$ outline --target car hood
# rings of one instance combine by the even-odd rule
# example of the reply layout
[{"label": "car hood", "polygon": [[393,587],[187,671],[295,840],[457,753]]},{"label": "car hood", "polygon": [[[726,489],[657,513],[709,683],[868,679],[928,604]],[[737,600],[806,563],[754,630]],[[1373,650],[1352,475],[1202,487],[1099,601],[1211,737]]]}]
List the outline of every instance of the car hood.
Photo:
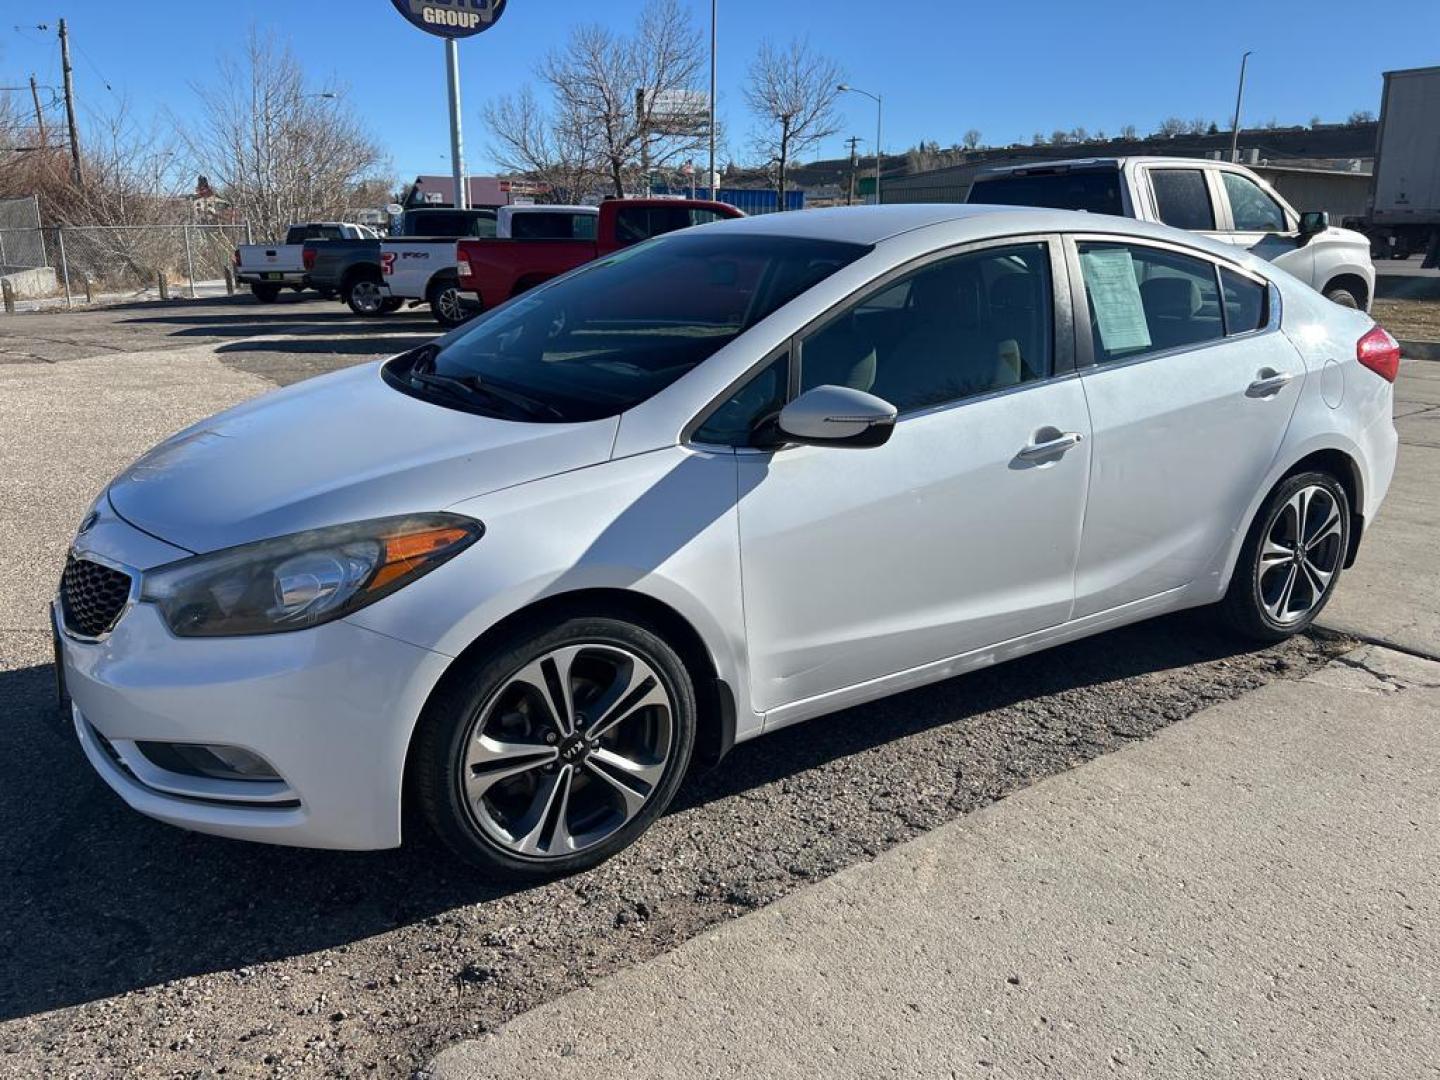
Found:
[{"label": "car hood", "polygon": [[202,421],[158,445],[113,481],[108,496],[116,512],[133,525],[176,546],[198,553],[308,529],[395,514],[439,510],[470,497],[607,460],[613,445],[618,418],[581,424],[530,424],[478,416],[417,399],[384,383],[378,364],[367,364],[292,386]]}]

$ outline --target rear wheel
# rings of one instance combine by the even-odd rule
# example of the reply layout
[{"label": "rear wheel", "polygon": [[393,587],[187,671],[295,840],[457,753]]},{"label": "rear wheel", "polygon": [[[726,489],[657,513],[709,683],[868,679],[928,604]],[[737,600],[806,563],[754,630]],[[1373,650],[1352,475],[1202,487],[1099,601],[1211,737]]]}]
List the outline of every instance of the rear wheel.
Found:
[{"label": "rear wheel", "polygon": [[262,283],[253,283],[250,287],[252,293],[258,302],[268,304],[276,302],[280,294],[282,286]]},{"label": "rear wheel", "polygon": [[438,323],[447,329],[459,326],[477,313],[477,309],[473,308],[468,298],[454,279],[443,279],[431,285],[429,292],[429,301],[432,314]]},{"label": "rear wheel", "polygon": [[346,303],[355,314],[364,317],[373,317],[384,313],[387,299],[383,294],[380,282],[372,278],[361,278],[350,285],[345,296]]},{"label": "rear wheel", "polygon": [[1265,641],[1279,641],[1307,629],[1328,602],[1340,578],[1350,539],[1351,509],[1345,489],[1331,474],[1309,471],[1285,479],[1270,495],[1248,533],[1221,609],[1230,625],[1245,636]]},{"label": "rear wheel", "polygon": [[696,708],[692,680],[674,649],[649,627],[606,617],[573,617],[547,628],[531,627],[496,648],[435,694],[422,717],[412,757],[412,781],[422,809],[437,833],[462,858],[496,876],[533,879],[573,872],[602,862],[631,843],[663,813],[679,786],[690,759],[695,736]]},{"label": "rear wheel", "polygon": [[1361,306],[1360,300],[1348,288],[1338,286],[1328,289],[1324,294],[1326,298],[1343,307],[1359,310]]}]

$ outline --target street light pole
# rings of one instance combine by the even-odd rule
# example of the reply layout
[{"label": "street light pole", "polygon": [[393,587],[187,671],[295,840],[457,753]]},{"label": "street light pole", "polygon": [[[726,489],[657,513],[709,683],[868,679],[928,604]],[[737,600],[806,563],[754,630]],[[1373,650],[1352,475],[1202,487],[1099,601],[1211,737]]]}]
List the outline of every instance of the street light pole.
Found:
[{"label": "street light pole", "polygon": [[1242,62],[1240,72],[1235,111],[1232,126],[1232,135],[1230,151],[1230,159],[1232,163],[1238,162],[1238,135],[1247,61],[1252,52],[1247,50],[1242,56]]},{"label": "street light pole", "polygon": [[717,198],[716,167],[716,119],[717,51],[718,0],[712,0],[711,5],[710,76],[709,117],[709,168],[706,185],[709,190],[709,197],[713,200]]},{"label": "street light pole", "polygon": [[857,93],[867,97],[874,101],[877,107],[874,178],[875,182],[875,204],[880,205],[881,197],[882,124],[883,112],[883,96],[843,83],[836,88],[840,91]]},{"label": "street light pole", "polygon": [[453,37],[445,37],[445,45],[451,131],[451,153],[452,173],[455,190],[455,209],[468,209],[468,193],[466,189],[461,120],[461,96],[457,40]]}]

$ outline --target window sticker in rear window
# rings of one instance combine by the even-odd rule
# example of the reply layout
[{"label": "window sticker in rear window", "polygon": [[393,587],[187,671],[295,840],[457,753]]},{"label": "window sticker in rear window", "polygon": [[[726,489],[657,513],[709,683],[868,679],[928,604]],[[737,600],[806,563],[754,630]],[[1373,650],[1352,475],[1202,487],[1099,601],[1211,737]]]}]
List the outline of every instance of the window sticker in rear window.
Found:
[{"label": "window sticker in rear window", "polygon": [[1110,248],[1085,251],[1081,255],[1083,274],[1103,347],[1109,352],[1149,348],[1151,340],[1133,260],[1128,250]]}]

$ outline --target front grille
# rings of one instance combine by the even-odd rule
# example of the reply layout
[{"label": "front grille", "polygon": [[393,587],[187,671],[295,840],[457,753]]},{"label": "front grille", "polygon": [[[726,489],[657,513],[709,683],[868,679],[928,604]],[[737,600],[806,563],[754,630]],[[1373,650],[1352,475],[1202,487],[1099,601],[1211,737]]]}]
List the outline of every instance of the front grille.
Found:
[{"label": "front grille", "polygon": [[65,625],[71,632],[88,637],[97,637],[109,631],[121,614],[129,597],[132,581],[129,575],[98,563],[71,555],[67,559],[61,582],[60,595]]}]

